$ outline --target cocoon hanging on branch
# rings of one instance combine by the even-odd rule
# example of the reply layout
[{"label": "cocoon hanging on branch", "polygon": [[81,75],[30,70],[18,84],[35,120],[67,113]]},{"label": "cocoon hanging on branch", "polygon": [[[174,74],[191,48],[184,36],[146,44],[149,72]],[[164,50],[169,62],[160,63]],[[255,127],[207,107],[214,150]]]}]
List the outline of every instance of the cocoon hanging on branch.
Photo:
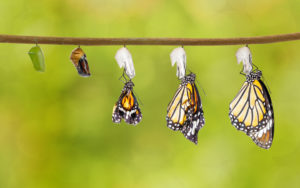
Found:
[{"label": "cocoon hanging on branch", "polygon": [[45,72],[45,67],[44,56],[41,48],[39,47],[41,46],[36,45],[36,46],[31,48],[28,53],[30,57],[32,62],[35,69],[36,70],[40,72]]},{"label": "cocoon hanging on branch", "polygon": [[250,49],[246,46],[247,47],[243,47],[239,48],[237,52],[236,51],[236,56],[238,64],[240,64],[240,62],[243,62],[243,71],[246,75],[250,74],[250,73],[252,70],[252,55]]},{"label": "cocoon hanging on branch", "polygon": [[71,54],[70,59],[76,68],[78,72],[79,75],[83,77],[88,77],[90,76],[90,72],[86,55],[83,50],[79,47],[75,49],[74,49]]},{"label": "cocoon hanging on branch", "polygon": [[179,79],[181,79],[185,76],[186,70],[186,55],[185,51],[182,47],[178,47],[172,51],[170,55],[171,61],[172,66],[174,66],[176,62],[177,64],[177,72],[176,74]]},{"label": "cocoon hanging on branch", "polygon": [[135,69],[133,63],[132,57],[130,52],[129,51],[126,47],[122,47],[122,48],[118,50],[115,56],[115,58],[120,68],[124,68],[126,74],[130,79],[134,78],[135,74]]}]

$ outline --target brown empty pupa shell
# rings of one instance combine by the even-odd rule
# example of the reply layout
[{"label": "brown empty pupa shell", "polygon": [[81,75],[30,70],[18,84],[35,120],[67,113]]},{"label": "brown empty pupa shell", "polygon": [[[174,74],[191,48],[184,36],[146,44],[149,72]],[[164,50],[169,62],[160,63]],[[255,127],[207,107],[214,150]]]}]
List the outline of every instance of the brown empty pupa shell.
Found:
[{"label": "brown empty pupa shell", "polygon": [[86,60],[86,55],[83,50],[79,47],[72,51],[72,53],[70,57],[71,60],[75,66],[77,70],[79,75],[83,77],[89,77],[90,75],[90,73],[87,58]]}]

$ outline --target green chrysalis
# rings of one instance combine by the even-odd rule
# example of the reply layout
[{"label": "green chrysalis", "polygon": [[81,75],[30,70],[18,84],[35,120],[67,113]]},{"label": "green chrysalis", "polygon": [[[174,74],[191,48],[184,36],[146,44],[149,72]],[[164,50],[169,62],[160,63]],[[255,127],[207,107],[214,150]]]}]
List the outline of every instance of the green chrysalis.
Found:
[{"label": "green chrysalis", "polygon": [[37,45],[37,46],[32,47],[29,51],[28,53],[32,61],[33,65],[36,70],[40,72],[44,72],[45,71],[45,67],[44,56],[41,48]]}]

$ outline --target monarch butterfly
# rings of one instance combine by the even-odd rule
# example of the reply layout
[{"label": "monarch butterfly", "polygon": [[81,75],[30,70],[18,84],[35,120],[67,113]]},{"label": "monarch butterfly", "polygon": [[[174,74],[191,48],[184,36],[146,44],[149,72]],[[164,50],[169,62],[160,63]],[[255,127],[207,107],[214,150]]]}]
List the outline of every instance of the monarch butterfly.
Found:
[{"label": "monarch butterfly", "polygon": [[124,119],[126,123],[134,125],[138,124],[141,120],[142,119],[142,115],[136,98],[134,94],[133,93],[133,87],[134,85],[132,81],[127,81],[118,100],[114,106],[113,108],[112,121],[115,123],[120,123],[122,118]]},{"label": "monarch butterfly", "polygon": [[166,118],[168,127],[173,130],[176,131],[180,130],[186,138],[193,142],[197,144],[198,140],[197,135],[199,130],[203,127],[204,123],[204,119],[202,106],[200,97],[199,93],[195,84],[195,74],[191,73],[181,79],[181,83],[175,94],[175,95],[169,104],[167,110],[167,114]]},{"label": "monarch butterfly", "polygon": [[77,70],[79,75],[85,77],[89,77],[90,75],[90,73],[88,63],[86,56],[86,55],[83,50],[79,47],[73,50],[71,55],[70,58]]},{"label": "monarch butterfly", "polygon": [[268,91],[265,85],[261,79],[263,73],[259,70],[254,70],[250,72],[250,74],[246,75],[246,80],[241,89],[237,95],[230,104],[229,113],[232,125],[237,129],[244,132],[251,137],[254,142],[260,147],[267,149],[271,147],[273,141],[274,131],[274,116],[272,104],[270,96]]}]

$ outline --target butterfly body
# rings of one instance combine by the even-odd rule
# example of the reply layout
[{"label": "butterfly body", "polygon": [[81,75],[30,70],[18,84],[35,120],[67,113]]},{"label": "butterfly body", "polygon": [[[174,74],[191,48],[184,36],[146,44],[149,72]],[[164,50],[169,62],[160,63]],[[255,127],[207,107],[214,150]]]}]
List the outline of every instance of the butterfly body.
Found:
[{"label": "butterfly body", "polygon": [[126,82],[121,94],[118,100],[114,106],[113,109],[112,121],[115,123],[120,123],[122,119],[124,119],[126,123],[134,125],[138,124],[141,121],[142,117],[141,111],[140,111],[137,100],[133,92],[133,87],[134,85],[132,81],[127,81],[129,82]]},{"label": "butterfly body", "polygon": [[246,80],[241,89],[237,95],[230,104],[229,112],[229,116],[232,124],[236,129],[244,132],[251,137],[254,142],[259,146],[263,148],[268,149],[272,144],[274,133],[274,120],[273,109],[271,99],[268,91],[265,85],[261,79],[262,75],[261,71],[257,70],[252,72],[246,76]]},{"label": "butterfly body", "polygon": [[167,126],[171,129],[175,131],[181,131],[187,139],[197,144],[197,135],[199,130],[203,127],[204,123],[204,119],[201,101],[199,93],[195,84],[195,74],[191,73],[181,79],[181,83],[175,94],[173,98],[169,104],[167,110],[167,114],[166,118],[167,122]]}]

